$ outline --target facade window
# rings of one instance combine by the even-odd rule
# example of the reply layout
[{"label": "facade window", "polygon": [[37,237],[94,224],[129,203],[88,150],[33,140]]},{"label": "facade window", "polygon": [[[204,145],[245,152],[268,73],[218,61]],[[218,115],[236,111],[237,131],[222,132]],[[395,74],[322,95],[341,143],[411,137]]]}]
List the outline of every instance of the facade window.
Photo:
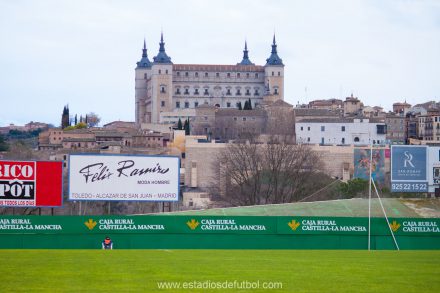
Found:
[{"label": "facade window", "polygon": [[231,76],[231,75],[228,71],[227,76],[229,79]]},{"label": "facade window", "polygon": [[195,74],[195,77],[199,77],[199,73],[197,71]]},{"label": "facade window", "polygon": [[195,95],[199,95],[199,91],[198,88],[196,88],[194,94]]},{"label": "facade window", "polygon": [[168,74],[168,70],[166,70],[165,73]]},{"label": "facade window", "polygon": [[254,95],[257,96],[259,96],[259,92],[258,89],[255,89]]},{"label": "facade window", "polygon": [[258,73],[255,73],[255,78],[258,78],[259,77]]},{"label": "facade window", "polygon": [[272,70],[272,76],[274,76],[274,72]]},{"label": "facade window", "polygon": [[240,78],[240,73],[237,73],[237,78]]},{"label": "facade window", "polygon": [[250,74],[248,73],[246,73],[246,78],[249,78],[250,76]]},{"label": "facade window", "polygon": [[144,79],[147,79],[147,73],[144,73]]},{"label": "facade window", "polygon": [[232,118],[235,120],[233,121],[237,121],[237,117]]},{"label": "facade window", "polygon": [[354,140],[354,142],[359,142],[360,141],[359,137],[355,137]]},{"label": "facade window", "polygon": [[204,116],[204,120],[208,120],[208,117],[206,116]]},{"label": "facade window", "polygon": [[189,108],[189,102],[185,102],[184,106],[185,104],[185,108]]},{"label": "facade window", "polygon": [[195,102],[194,105],[195,108],[198,107],[199,103],[197,102]]},{"label": "facade window", "polygon": [[246,93],[245,94],[246,96],[250,96],[250,90],[248,89],[246,89]]},{"label": "facade window", "polygon": [[308,131],[310,131],[310,127],[308,127]]},{"label": "facade window", "polygon": [[187,88],[185,88],[184,94],[187,95],[189,95],[189,89]]},{"label": "facade window", "polygon": [[231,95],[231,93],[230,89],[227,89],[226,95]]},{"label": "facade window", "polygon": [[187,72],[185,72],[185,77],[188,77],[189,75],[189,73]]},{"label": "facade window", "polygon": [[237,89],[236,95],[239,96],[241,95],[241,93],[240,89]]},{"label": "facade window", "polygon": [[228,109],[229,108],[231,107],[231,103],[229,102],[226,103]]},{"label": "facade window", "polygon": [[341,141],[342,144],[345,144],[345,138],[342,138]]},{"label": "facade window", "polygon": [[216,76],[216,77],[220,77],[220,75],[217,71]]},{"label": "facade window", "polygon": [[323,136],[321,139],[321,144],[323,145],[325,142],[325,140]]},{"label": "facade window", "polygon": [[176,95],[180,95],[181,94],[180,89],[181,88],[176,88],[176,92],[175,93]]},{"label": "facade window", "polygon": [[161,69],[159,69],[158,73],[161,74]]},{"label": "facade window", "polygon": [[278,95],[278,89],[276,88],[274,88],[274,95]]},{"label": "facade window", "polygon": [[325,126],[321,126],[321,131],[325,131]]},{"label": "facade window", "polygon": [[180,102],[178,100],[176,103],[176,108],[180,108]]},{"label": "facade window", "polygon": [[341,126],[341,131],[344,132],[345,132],[345,126]]},{"label": "facade window", "polygon": [[180,72],[177,72],[177,76],[179,77],[180,76]]},{"label": "facade window", "polygon": [[204,91],[204,95],[209,95],[208,90],[209,89],[205,89]]},{"label": "facade window", "polygon": [[161,101],[161,107],[165,107],[165,101]]},{"label": "facade window", "polygon": [[308,137],[307,140],[307,142],[310,142],[310,137]]},{"label": "facade window", "polygon": [[245,121],[246,121],[246,117],[242,117],[242,120]]},{"label": "facade window", "polygon": [[161,86],[161,93],[165,93],[165,86]]},{"label": "facade window", "polygon": [[281,75],[279,71],[278,74],[279,77]]},{"label": "facade window", "polygon": [[208,77],[208,72],[205,72],[205,77]]},{"label": "facade window", "polygon": [[300,130],[303,131],[303,127],[301,126]]}]

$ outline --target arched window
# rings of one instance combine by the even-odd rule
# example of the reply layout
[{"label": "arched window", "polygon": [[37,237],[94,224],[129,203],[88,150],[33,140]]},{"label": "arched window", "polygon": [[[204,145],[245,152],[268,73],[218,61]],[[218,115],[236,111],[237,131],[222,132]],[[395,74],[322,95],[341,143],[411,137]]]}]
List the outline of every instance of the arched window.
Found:
[{"label": "arched window", "polygon": [[354,142],[359,142],[360,141],[359,137],[355,137],[354,140]]}]

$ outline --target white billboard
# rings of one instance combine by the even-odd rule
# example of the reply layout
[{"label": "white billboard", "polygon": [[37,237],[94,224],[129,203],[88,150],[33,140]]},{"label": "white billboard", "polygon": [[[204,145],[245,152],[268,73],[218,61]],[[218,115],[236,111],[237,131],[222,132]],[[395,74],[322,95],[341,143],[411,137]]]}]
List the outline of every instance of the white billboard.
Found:
[{"label": "white billboard", "polygon": [[435,189],[440,187],[440,147],[429,147],[428,173],[429,191],[434,193]]},{"label": "white billboard", "polygon": [[177,201],[179,192],[179,175],[180,163],[178,157],[166,156],[106,155],[71,154],[69,160],[69,200],[88,200],[119,201]]}]

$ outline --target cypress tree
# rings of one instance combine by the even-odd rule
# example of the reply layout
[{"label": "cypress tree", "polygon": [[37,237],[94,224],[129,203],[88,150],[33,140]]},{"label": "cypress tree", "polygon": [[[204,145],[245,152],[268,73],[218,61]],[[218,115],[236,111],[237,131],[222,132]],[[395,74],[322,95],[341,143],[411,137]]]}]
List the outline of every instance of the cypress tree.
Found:
[{"label": "cypress tree", "polygon": [[177,127],[178,130],[182,130],[183,129],[182,126],[182,122],[180,118],[179,118],[178,122]]},{"label": "cypress tree", "polygon": [[242,110],[242,106],[241,102],[238,102],[237,104],[238,110]]}]

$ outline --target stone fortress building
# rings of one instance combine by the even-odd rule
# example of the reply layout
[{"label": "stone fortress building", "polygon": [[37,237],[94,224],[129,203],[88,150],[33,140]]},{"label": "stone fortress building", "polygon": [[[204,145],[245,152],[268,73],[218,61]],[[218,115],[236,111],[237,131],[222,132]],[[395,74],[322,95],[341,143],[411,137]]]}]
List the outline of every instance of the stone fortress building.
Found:
[{"label": "stone fortress building", "polygon": [[242,61],[234,65],[173,64],[165,49],[165,44],[162,33],[158,53],[151,62],[148,57],[145,39],[141,59],[137,64],[135,71],[135,119],[136,125],[140,126],[144,123],[163,123],[176,122],[164,117],[173,113],[177,114],[173,116],[177,122],[180,113],[187,113],[182,116],[189,116],[192,110],[195,117],[195,108],[202,105],[209,105],[221,108],[238,108],[239,102],[243,106],[245,102],[250,100],[253,108],[264,103],[284,100],[284,65],[277,52],[277,46],[274,34],[271,53],[264,66],[253,64],[250,59],[246,41]]}]

